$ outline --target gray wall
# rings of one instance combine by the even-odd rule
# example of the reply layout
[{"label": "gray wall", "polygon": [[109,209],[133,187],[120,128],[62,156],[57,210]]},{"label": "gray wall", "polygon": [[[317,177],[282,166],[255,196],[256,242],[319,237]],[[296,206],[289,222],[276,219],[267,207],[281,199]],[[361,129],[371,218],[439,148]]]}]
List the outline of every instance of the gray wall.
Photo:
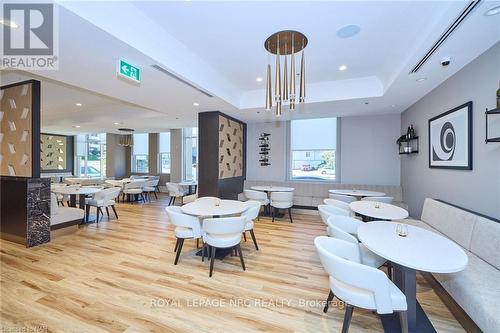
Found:
[{"label": "gray wall", "polygon": [[119,135],[115,134],[107,133],[106,136],[106,176],[108,177],[123,178],[128,174],[127,169],[127,165],[126,161],[127,157],[126,148],[119,145]]},{"label": "gray wall", "polygon": [[171,137],[171,166],[170,181],[175,182],[180,182],[182,178],[182,129],[170,129]]},{"label": "gray wall", "polygon": [[[341,118],[340,125],[341,138],[340,143],[341,164],[340,173],[341,183],[350,184],[395,185],[400,185],[400,162],[397,147],[395,143],[400,134],[400,114],[392,115],[345,117]],[[249,123],[247,127],[247,180],[287,181],[287,158],[286,154],[287,148],[287,127],[285,122],[272,122],[268,123]],[[262,167],[258,161],[259,156],[258,139],[261,132],[270,133],[270,160],[271,166]]]},{"label": "gray wall", "polygon": [[[440,199],[496,218],[500,218],[500,143],[491,143],[485,144],[485,108],[495,108],[495,92],[499,88],[500,70],[500,42],[490,49],[447,80],[404,112],[401,121],[401,128],[406,129],[409,124],[413,124],[420,137],[420,153],[403,158],[401,164],[401,176],[405,202],[409,204],[411,216],[420,217],[424,199],[428,197]],[[428,119],[469,101],[473,102],[473,171],[437,169],[429,169],[428,164]]]}]

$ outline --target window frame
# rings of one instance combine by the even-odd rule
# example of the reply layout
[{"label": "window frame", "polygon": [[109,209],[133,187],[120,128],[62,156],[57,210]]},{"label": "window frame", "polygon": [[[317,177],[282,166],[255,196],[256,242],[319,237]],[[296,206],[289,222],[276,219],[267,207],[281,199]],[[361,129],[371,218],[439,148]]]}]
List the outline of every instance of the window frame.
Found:
[{"label": "window frame", "polygon": [[[172,166],[172,161],[171,157],[172,155],[170,150],[170,148],[168,152],[162,152],[160,148],[161,146],[161,134],[165,134],[168,133],[170,138],[169,139],[170,144],[171,142],[171,132],[169,131],[167,132],[162,132],[158,133],[158,146],[157,144],[158,150],[158,154],[157,165],[158,163],[157,169],[159,174],[162,175],[169,175],[171,174]],[[163,172],[162,167],[162,155],[165,155],[163,154],[168,154],[169,164],[170,168],[168,173]]]},{"label": "window frame", "polygon": [[[182,181],[198,181],[198,169],[196,169],[196,176],[194,179],[190,179],[186,178],[186,164],[185,166],[186,158],[185,160],[186,154],[186,141],[188,138],[192,140],[196,137],[196,168],[198,168],[199,162],[199,127],[186,127],[188,128],[182,128],[181,132],[182,136],[181,167],[181,177]],[[191,133],[189,136],[185,134],[187,129],[191,129]],[[192,132],[194,128],[196,128],[196,136],[193,136]],[[191,162],[193,157],[192,152],[190,156]],[[192,168],[192,162],[190,164]]]},{"label": "window frame", "polygon": [[[131,163],[130,167],[132,175],[133,174],[140,174],[144,175],[149,174],[150,166],[149,154],[134,154],[134,149],[135,148],[131,147]],[[136,166],[136,156],[146,156],[147,166],[147,171],[145,172],[141,172],[137,171]],[[150,143],[149,138],[149,133],[136,133],[131,135],[133,135],[133,141],[135,144],[135,138],[134,136],[138,134],[146,134],[147,140],[147,150],[149,153],[149,147]]]},{"label": "window frame", "polygon": [[[292,166],[293,162],[292,158],[291,141],[291,120],[286,121],[286,181],[295,182],[311,183],[334,184],[341,183],[341,121],[341,117],[319,117],[322,118],[336,118],[336,136],[335,161],[335,168],[336,176],[334,180],[326,179],[294,179],[292,176],[293,169]],[[300,119],[293,119],[296,120],[302,120]]]}]

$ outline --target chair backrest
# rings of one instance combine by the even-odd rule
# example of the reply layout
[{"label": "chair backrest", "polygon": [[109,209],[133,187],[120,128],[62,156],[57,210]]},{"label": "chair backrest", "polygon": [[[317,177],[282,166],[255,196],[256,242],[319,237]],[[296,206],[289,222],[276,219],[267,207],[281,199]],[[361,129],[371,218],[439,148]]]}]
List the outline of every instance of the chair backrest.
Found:
[{"label": "chair backrest", "polygon": [[394,199],[393,197],[365,197],[360,200],[365,201],[371,201],[385,203],[392,204]]},{"label": "chair backrest", "polygon": [[365,223],[355,218],[343,216],[333,215],[331,217],[330,215],[328,222],[331,223],[339,228],[345,232],[346,232],[356,237],[357,237],[358,228]]},{"label": "chair backrest", "polygon": [[159,180],[151,179],[144,182],[144,187],[154,187],[158,184]]},{"label": "chair backrest", "polygon": [[335,199],[331,199],[324,199],[324,203],[328,205],[334,206],[348,211],[353,213],[348,203],[344,201],[342,201]]},{"label": "chair backrest", "polygon": [[223,235],[238,234],[242,234],[246,223],[246,219],[243,215],[238,217],[212,218],[204,219],[202,226],[203,231],[211,236]]},{"label": "chair backrest", "polygon": [[331,238],[332,237],[346,241],[354,244],[359,245],[358,239],[352,235],[345,231],[339,227],[334,223],[334,217],[336,216],[332,215],[327,221],[328,225],[328,234]]},{"label": "chair backrest", "polygon": [[253,221],[254,219],[258,217],[260,211],[261,205],[262,204],[258,201],[251,200],[244,202],[248,205],[248,209],[240,215],[245,217],[247,222]]},{"label": "chair backrest", "polygon": [[182,227],[189,228],[193,230],[193,234],[197,237],[201,236],[201,228],[199,219],[197,217],[185,214],[182,212],[181,207],[175,206],[169,206],[165,208],[168,216],[171,223],[177,227]]},{"label": "chair backrest", "polygon": [[103,200],[107,201],[108,200],[112,200],[116,198],[119,194],[121,190],[121,188],[117,187],[112,187],[100,191],[94,194],[93,197],[96,200]]},{"label": "chair backrest", "polygon": [[355,197],[346,195],[336,194],[329,194],[329,198],[334,199],[348,203],[350,203],[358,200]]},{"label": "chair backrest", "polygon": [[51,192],[51,205],[50,207],[51,211],[51,215],[56,215],[58,212],[58,207],[57,196],[56,194]]},{"label": "chair backrest", "polygon": [[267,199],[267,195],[265,192],[247,189],[245,189],[244,192],[245,197],[249,200],[258,200],[258,201]]},{"label": "chair backrest", "polygon": [[289,191],[291,192],[272,192],[271,195],[271,200],[277,202],[284,202],[293,203],[293,191]]},{"label": "chair backrest", "polygon": [[175,196],[179,195],[180,191],[180,185],[177,183],[167,182],[166,184],[167,190],[171,196]]},{"label": "chair backrest", "polygon": [[331,215],[350,216],[350,212],[345,210],[344,209],[329,205],[318,205],[318,210],[321,217],[323,221],[327,226],[328,224],[327,220]]},{"label": "chair backrest", "polygon": [[392,304],[389,286],[389,279],[381,270],[359,263],[359,252],[358,245],[339,239],[323,236],[315,237],[314,243],[322,264],[325,269],[332,278],[345,284],[370,291],[374,294],[374,304],[371,304],[376,307],[378,313],[382,314],[394,312],[394,308]]},{"label": "chair backrest", "polygon": [[198,202],[210,203],[214,203],[214,204],[222,200],[216,197],[208,196],[205,197],[201,197],[196,199],[195,201]]},{"label": "chair backrest", "polygon": [[140,188],[144,187],[145,181],[133,181],[124,185],[124,190],[136,188]]}]

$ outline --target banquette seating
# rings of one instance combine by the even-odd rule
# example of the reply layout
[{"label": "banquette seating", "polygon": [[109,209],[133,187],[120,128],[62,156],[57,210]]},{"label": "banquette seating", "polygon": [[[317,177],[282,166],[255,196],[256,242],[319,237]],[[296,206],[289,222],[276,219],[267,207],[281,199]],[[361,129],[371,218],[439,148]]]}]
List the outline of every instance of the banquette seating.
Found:
[{"label": "banquette seating", "polygon": [[50,225],[51,233],[52,237],[62,234],[77,230],[78,224],[82,222],[84,217],[84,210],[82,209],[70,207],[62,207],[58,206],[57,200],[57,196],[53,193],[51,193]]},{"label": "banquette seating", "polygon": [[454,300],[469,316],[484,333],[497,332],[500,325],[497,303],[500,298],[500,222],[495,221],[436,200],[427,198],[424,203],[421,220],[405,219],[403,222],[438,233],[452,240],[462,247],[467,254],[469,260],[466,269],[458,273],[446,274],[433,274],[434,277]]}]

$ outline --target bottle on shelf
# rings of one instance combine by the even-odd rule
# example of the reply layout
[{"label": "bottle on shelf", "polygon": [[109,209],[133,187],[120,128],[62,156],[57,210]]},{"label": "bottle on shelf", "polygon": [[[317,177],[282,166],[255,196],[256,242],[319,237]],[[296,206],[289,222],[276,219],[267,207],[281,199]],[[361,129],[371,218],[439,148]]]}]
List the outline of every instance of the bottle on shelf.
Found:
[{"label": "bottle on shelf", "polygon": [[415,131],[413,125],[414,124],[411,124],[410,131],[410,138],[414,138],[415,136]]},{"label": "bottle on shelf", "polygon": [[411,138],[410,137],[410,126],[408,126],[406,136],[407,139]]},{"label": "bottle on shelf", "polygon": [[496,102],[497,108],[499,108],[500,110],[500,88],[496,91],[496,95],[497,97]]}]

